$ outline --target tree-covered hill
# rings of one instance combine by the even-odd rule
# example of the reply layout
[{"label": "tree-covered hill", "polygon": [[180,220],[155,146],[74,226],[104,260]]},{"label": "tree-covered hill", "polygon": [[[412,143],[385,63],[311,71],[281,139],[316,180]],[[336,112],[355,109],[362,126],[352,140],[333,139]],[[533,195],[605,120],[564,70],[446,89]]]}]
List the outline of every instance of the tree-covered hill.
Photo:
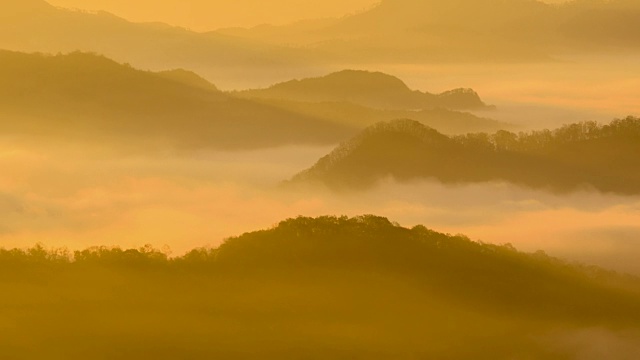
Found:
[{"label": "tree-covered hill", "polygon": [[442,358],[451,359],[577,359],[586,350],[598,355],[603,351],[590,342],[607,343],[606,355],[636,356],[640,317],[640,283],[637,278],[627,277],[596,268],[571,265],[541,253],[529,254],[518,252],[509,245],[499,246],[474,242],[465,237],[442,234],[420,226],[405,228],[377,216],[291,218],[272,228],[231,238],[216,249],[197,249],[175,259],[150,247],[125,250],[100,246],[77,252],[47,250],[40,246],[24,250],[0,250],[0,355],[4,358],[34,359],[49,358],[140,359],[204,358],[247,359],[253,358],[418,359]]},{"label": "tree-covered hill", "polygon": [[446,136],[415,121],[401,120],[376,124],[321,159],[313,167],[295,176],[294,182],[321,182],[331,187],[340,189],[362,189],[373,185],[380,179],[390,176],[401,181],[417,179],[436,179],[444,183],[469,183],[495,181],[503,181],[533,188],[548,189],[554,191],[568,191],[589,188],[605,192],[628,194],[640,194],[640,161],[637,155],[640,151],[640,118],[628,117],[604,125],[593,122],[576,123],[564,126],[558,129],[516,133],[501,130],[493,134],[478,133],[456,136]]}]

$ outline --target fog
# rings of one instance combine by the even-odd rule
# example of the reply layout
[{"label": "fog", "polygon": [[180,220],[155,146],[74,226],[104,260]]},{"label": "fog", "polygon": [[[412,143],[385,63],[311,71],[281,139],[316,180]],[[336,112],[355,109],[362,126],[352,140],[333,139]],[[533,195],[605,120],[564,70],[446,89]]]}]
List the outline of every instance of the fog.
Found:
[{"label": "fog", "polygon": [[470,63],[448,64],[345,64],[306,68],[290,68],[272,72],[258,71],[251,76],[243,77],[233,71],[222,74],[202,67],[201,72],[212,82],[227,90],[238,90],[263,87],[295,78],[322,76],[330,72],[346,69],[355,69],[384,72],[402,79],[410,88],[436,93],[459,87],[473,88],[480,94],[484,101],[497,106],[497,111],[479,112],[479,115],[536,129],[551,128],[574,122],[585,121],[607,122],[612,119],[640,113],[639,97],[640,79],[640,57],[635,55],[615,56],[572,56],[566,55],[548,62],[530,63]]},{"label": "fog", "polygon": [[637,154],[640,142],[640,6],[632,0],[577,0],[560,7],[561,0],[353,0],[314,2],[299,0],[50,0],[0,0],[0,294],[0,358],[158,358],[358,358],[640,359],[640,196]]},{"label": "fog", "polygon": [[533,64],[463,64],[457,65],[392,67],[387,70],[402,77],[411,86],[418,88],[428,86],[436,90],[450,87],[455,83],[476,89],[488,103],[495,104],[499,110],[487,115],[500,120],[507,121],[537,128],[552,127],[572,122],[592,120],[605,122],[614,117],[621,117],[640,112],[639,98],[640,77],[633,74],[638,74],[640,60],[636,55],[591,57],[564,56],[553,62]]},{"label": "fog", "polygon": [[495,111],[477,111],[473,114],[517,125],[521,130],[555,128],[565,124],[584,121],[596,121],[604,124],[614,119],[640,113],[640,75],[640,57],[632,55],[624,56],[565,56],[552,62],[515,64],[511,63],[500,63],[484,64],[480,63],[419,65],[395,64],[346,64],[304,68],[294,67],[272,71],[256,70],[250,72],[251,76],[241,76],[241,69],[223,72],[205,68],[199,69],[209,80],[226,90],[237,90],[266,87],[278,82],[325,75],[331,72],[346,69],[357,69],[382,72],[401,78],[410,88],[435,93],[459,87],[471,88],[478,92],[485,102],[497,106]]},{"label": "fog", "polygon": [[219,245],[225,238],[271,226],[286,218],[300,216],[377,214],[407,226],[422,224],[435,230],[453,234],[462,233],[475,240],[499,244],[510,243],[524,251],[544,250],[549,254],[570,260],[640,274],[640,267],[635,260],[640,253],[640,197],[610,195],[584,190],[562,195],[526,189],[503,183],[444,186],[432,180],[400,184],[389,178],[369,192],[339,193],[314,187],[290,189],[279,184],[330,151],[329,147],[288,147],[258,151],[232,152],[169,152],[159,155],[127,153],[96,145],[31,142],[14,137],[0,139],[0,167],[5,169],[0,176],[0,242],[5,247],[26,247],[40,242],[46,246],[79,249],[96,245],[116,245],[126,247],[138,247],[148,243],[160,248],[169,247],[176,256],[196,247]]}]

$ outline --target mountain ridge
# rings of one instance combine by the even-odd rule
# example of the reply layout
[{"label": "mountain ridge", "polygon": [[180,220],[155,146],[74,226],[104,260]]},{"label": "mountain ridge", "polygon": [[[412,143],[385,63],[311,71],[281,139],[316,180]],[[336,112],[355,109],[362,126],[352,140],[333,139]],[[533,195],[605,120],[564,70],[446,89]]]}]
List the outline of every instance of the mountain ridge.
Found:
[{"label": "mountain ridge", "polygon": [[440,94],[433,94],[410,89],[401,79],[384,73],[358,70],[342,70],[324,76],[293,80],[276,84],[264,89],[248,90],[237,92],[241,96],[252,98],[272,98],[299,101],[317,102],[344,101],[375,108],[411,110],[442,107],[456,110],[485,109],[492,108],[485,104],[474,90],[462,88],[447,91]]},{"label": "mountain ridge", "polygon": [[251,149],[294,144],[306,145],[335,144],[343,141],[375,121],[410,116],[449,132],[458,133],[470,129],[486,130],[511,127],[506,124],[464,113],[440,109],[420,111],[384,111],[343,103],[297,103],[237,97],[237,93],[224,92],[194,72],[181,69],[158,72],[139,70],[128,64],[122,64],[99,54],[78,52],[55,55],[31,54],[0,50],[0,95],[0,114],[15,121],[1,123],[0,128],[6,131],[34,135],[48,133],[53,137],[66,136],[77,139],[87,136],[94,140],[127,142],[133,144],[158,141],[170,147],[192,148]]},{"label": "mountain ridge", "polygon": [[[230,238],[216,248],[200,248],[172,258],[165,252],[149,246],[126,249],[98,246],[83,250],[47,249],[40,245],[25,249],[0,249],[0,316],[12,326],[0,330],[4,342],[14,344],[25,338],[44,346],[0,347],[0,356],[11,358],[18,352],[23,359],[62,358],[85,358],[98,352],[105,358],[132,360],[149,355],[159,359],[180,358],[186,353],[197,358],[246,359],[250,358],[379,359],[411,358],[415,353],[430,359],[510,359],[519,357],[558,360],[574,359],[585,352],[632,359],[637,352],[640,317],[640,280],[592,267],[567,264],[540,251],[532,254],[519,252],[510,245],[491,245],[430,230],[424,226],[402,227],[379,215],[300,217],[285,220],[269,229],[254,231]],[[583,335],[596,327],[595,337]],[[597,346],[608,344],[603,351]]]},{"label": "mountain ridge", "polygon": [[390,176],[399,181],[434,179],[444,183],[473,183],[495,181],[503,181],[521,186],[558,192],[568,192],[585,189],[628,195],[640,193],[638,168],[640,162],[632,155],[640,150],[640,119],[629,116],[603,125],[593,122],[574,123],[554,130],[543,130],[517,134],[502,130],[492,134],[481,133],[452,136],[446,136],[414,120],[399,120],[377,124],[365,130],[355,137],[339,146],[311,167],[294,176],[289,183],[319,182],[331,188],[345,190],[365,190],[373,186],[381,179]]},{"label": "mountain ridge", "polygon": [[184,28],[156,23],[134,23],[105,11],[87,12],[55,7],[44,1],[30,2],[31,5],[15,5],[11,0],[4,4],[4,9],[0,13],[0,18],[4,19],[0,24],[0,48],[25,52],[62,53],[78,51],[99,53],[122,62],[130,63],[137,67],[153,69],[170,68],[187,68],[210,74],[222,74],[223,67],[228,71],[239,66],[278,67],[300,62],[306,57],[303,52],[281,46],[264,44],[260,42],[244,39],[215,32],[197,33]]},{"label": "mountain ridge", "polygon": [[572,1],[561,4],[550,4],[535,0],[505,1],[496,0],[486,1],[460,0],[443,2],[434,0],[405,0],[401,1],[383,1],[370,10],[342,18],[331,24],[320,24],[313,28],[291,25],[263,32],[258,29],[243,31],[220,31],[274,44],[292,43],[297,46],[316,50],[327,55],[329,59],[350,63],[378,63],[382,62],[414,64],[440,62],[553,62],[567,54],[596,54],[602,51],[624,54],[630,51],[640,51],[637,45],[640,34],[632,25],[640,19],[640,7],[632,1]]},{"label": "mountain ridge", "polygon": [[[354,131],[351,127],[231,96],[193,73],[183,70],[161,73],[139,70],[100,55],[77,52],[64,55],[27,54],[0,50],[0,75],[4,81],[0,84],[0,110],[5,117],[20,119],[2,123],[4,131],[26,134],[48,133],[51,137],[62,136],[78,139],[88,136],[95,139],[126,141],[133,144],[155,139],[178,147],[195,148],[203,147],[218,148],[257,148],[287,144],[330,144]],[[268,128],[270,136],[264,136]]]}]

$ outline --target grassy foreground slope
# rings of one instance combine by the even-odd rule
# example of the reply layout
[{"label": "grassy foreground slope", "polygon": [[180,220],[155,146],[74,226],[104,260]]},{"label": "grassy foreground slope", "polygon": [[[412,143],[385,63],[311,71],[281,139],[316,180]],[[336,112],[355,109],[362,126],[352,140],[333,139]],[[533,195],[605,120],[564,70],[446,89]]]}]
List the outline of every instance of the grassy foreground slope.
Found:
[{"label": "grassy foreground slope", "polygon": [[259,357],[265,359],[303,358],[314,359],[576,359],[586,350],[597,351],[581,334],[595,328],[604,341],[615,340],[606,353],[633,356],[640,322],[640,284],[636,278],[628,278],[598,269],[568,265],[543,253],[523,254],[508,246],[497,246],[473,242],[463,236],[444,235],[420,226],[406,229],[377,216],[288,219],[271,229],[249,233],[228,240],[217,249],[197,249],[181,257],[168,259],[167,255],[149,247],[138,249],[94,248],[72,254],[35,247],[28,250],[0,250],[0,357],[18,359],[141,359],[200,359],[204,358],[249,359]]}]

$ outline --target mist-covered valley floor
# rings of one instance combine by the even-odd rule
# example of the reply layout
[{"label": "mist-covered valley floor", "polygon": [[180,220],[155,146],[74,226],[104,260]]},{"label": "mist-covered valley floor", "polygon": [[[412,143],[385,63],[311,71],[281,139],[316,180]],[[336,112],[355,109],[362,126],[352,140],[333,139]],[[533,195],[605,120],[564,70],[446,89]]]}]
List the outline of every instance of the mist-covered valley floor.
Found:
[{"label": "mist-covered valley floor", "polygon": [[68,247],[76,250],[91,246],[108,245],[138,247],[148,244],[167,246],[177,255],[200,246],[216,246],[225,238],[276,224],[282,219],[299,216],[378,214],[408,226],[422,224],[446,233],[464,234],[475,240],[498,244],[510,243],[524,251],[543,250],[554,256],[640,275],[636,258],[640,254],[638,216],[640,209],[640,196],[605,194],[586,188],[564,193],[534,190],[498,181],[473,184],[442,184],[435,180],[418,180],[399,182],[389,177],[365,192],[334,191],[322,186],[283,187],[282,183],[330,151],[330,147],[289,147],[241,152],[207,151],[158,154],[133,154],[86,144],[32,143],[11,137],[3,142],[7,145],[0,153],[0,162],[8,175],[2,176],[2,218],[0,237],[4,247],[21,247],[38,243],[53,247]]},{"label": "mist-covered valley floor", "polygon": [[[496,110],[420,112],[435,127],[452,118],[460,122],[446,135],[412,120],[377,122],[358,120],[315,145],[315,133],[307,132],[310,140],[270,140],[257,146],[222,146],[211,140],[184,147],[184,140],[198,135],[198,127],[184,123],[181,142],[166,133],[126,133],[110,111],[100,114],[109,132],[98,132],[85,112],[76,117],[90,126],[74,128],[72,123],[58,123],[60,132],[37,131],[45,118],[26,112],[29,126],[7,127],[0,144],[0,245],[0,286],[4,295],[0,325],[3,357],[21,359],[89,357],[107,359],[226,357],[230,358],[409,358],[634,359],[639,355],[637,318],[640,199],[632,184],[622,192],[604,192],[586,183],[564,189],[534,188],[500,179],[477,179],[470,167],[468,181],[445,183],[435,177],[397,178],[391,173],[360,189],[336,188],[318,183],[290,183],[297,175],[344,146],[373,130],[408,126],[407,133],[425,131],[435,139],[477,139],[461,130],[466,126],[487,127],[478,144],[496,146],[489,154],[499,154],[498,134],[516,141],[509,152],[526,143],[529,128],[546,129],[557,136],[532,151],[553,154],[567,146],[603,146],[613,141],[621,145],[610,153],[627,156],[624,149],[635,149],[637,118],[622,119],[613,131],[613,117],[595,116],[599,123],[585,123],[579,113],[589,109],[545,108],[559,120],[567,113],[576,114],[575,126],[557,130],[555,117],[547,118],[549,126],[514,125],[514,118],[504,117],[511,132],[494,132],[494,119],[504,109],[482,98]],[[302,101],[293,106],[264,99],[255,103],[285,110],[293,120],[304,121],[300,114],[322,114],[342,125],[346,118],[341,108],[324,113]],[[391,163],[409,161],[391,152],[365,164],[375,170],[391,157]],[[10,107],[2,119],[10,125],[12,116],[25,116],[20,108]],[[119,114],[134,122],[136,112],[148,110],[134,106]],[[360,106],[355,113],[382,116],[387,113]],[[89,109],[100,109],[102,99],[89,94]],[[434,151],[435,160],[455,164],[455,158]],[[251,136],[258,136],[269,128],[258,123]],[[391,131],[391,143],[379,142],[379,150],[397,144]],[[180,120],[167,113],[167,124]],[[346,215],[334,221],[324,215]],[[632,129],[626,139],[619,129]],[[526,114],[518,104],[513,113]],[[552,184],[554,174],[542,178]],[[371,213],[384,218],[358,216]],[[65,101],[74,98],[58,92]]]}]

